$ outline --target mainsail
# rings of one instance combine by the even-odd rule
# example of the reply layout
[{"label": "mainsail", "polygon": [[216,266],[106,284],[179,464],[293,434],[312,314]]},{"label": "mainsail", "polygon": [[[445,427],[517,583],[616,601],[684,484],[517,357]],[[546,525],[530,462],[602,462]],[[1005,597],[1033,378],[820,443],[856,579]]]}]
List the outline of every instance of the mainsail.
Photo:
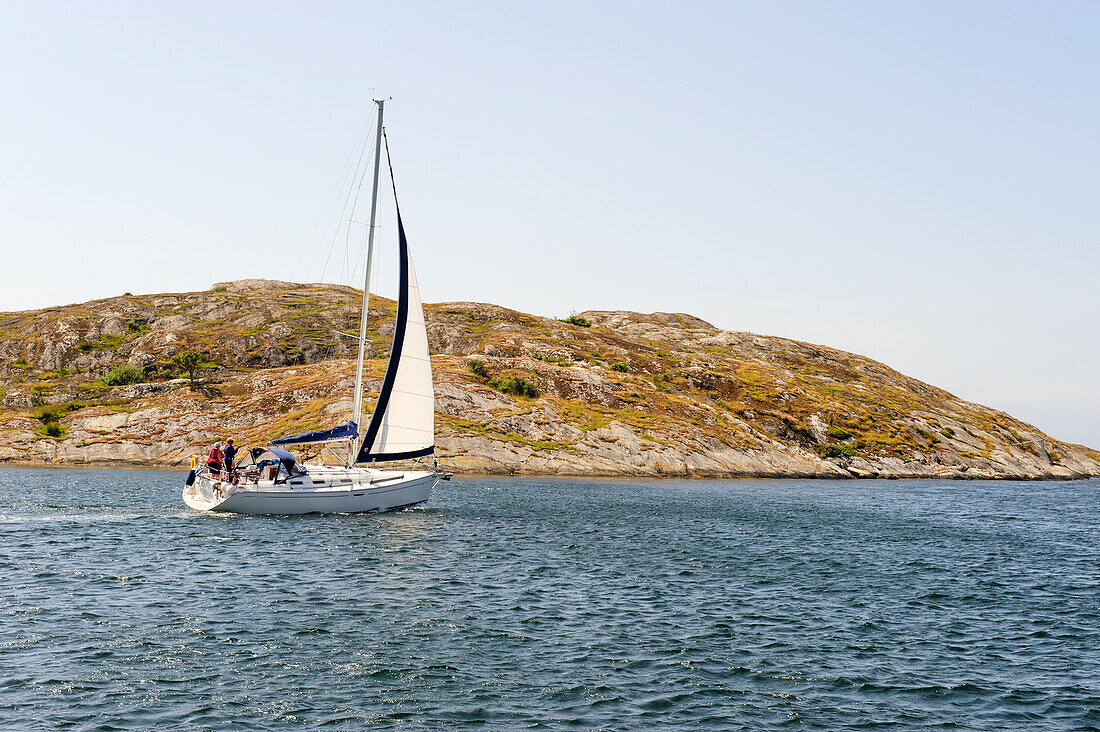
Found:
[{"label": "mainsail", "polygon": [[408,250],[407,240],[398,209],[399,267],[398,311],[392,348],[382,388],[355,463],[409,459],[434,453],[434,394],[426,328],[418,285]]}]

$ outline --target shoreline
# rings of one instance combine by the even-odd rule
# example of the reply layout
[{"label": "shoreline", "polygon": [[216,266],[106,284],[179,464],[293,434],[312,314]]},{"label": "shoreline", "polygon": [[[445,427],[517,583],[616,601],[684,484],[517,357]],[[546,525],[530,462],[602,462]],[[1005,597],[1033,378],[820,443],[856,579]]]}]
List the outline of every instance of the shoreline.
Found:
[{"label": "shoreline", "polygon": [[[706,473],[702,472],[682,473],[669,472],[658,475],[645,475],[621,473],[547,473],[468,471],[463,472],[451,470],[456,478],[543,478],[622,480],[796,480],[879,481],[913,480],[932,481],[973,482],[1010,481],[1017,482],[1039,482],[1056,481],[1063,482],[1097,480],[1097,476],[1064,476],[972,475],[873,475],[859,476],[855,475],[791,473]],[[151,463],[116,461],[92,461],[81,463],[7,460],[0,462],[0,468],[63,469],[149,470],[168,471],[183,471],[191,469],[185,464]]]}]

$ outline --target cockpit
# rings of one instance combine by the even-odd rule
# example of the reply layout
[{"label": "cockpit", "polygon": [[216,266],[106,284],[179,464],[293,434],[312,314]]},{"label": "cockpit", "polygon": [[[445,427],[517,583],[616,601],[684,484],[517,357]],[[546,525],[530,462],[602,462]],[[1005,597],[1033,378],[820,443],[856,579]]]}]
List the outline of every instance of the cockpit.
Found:
[{"label": "cockpit", "polygon": [[252,464],[244,467],[244,473],[246,478],[263,481],[271,481],[276,484],[284,483],[290,479],[302,476],[307,474],[292,454],[284,450],[276,448],[253,447],[249,452]]}]

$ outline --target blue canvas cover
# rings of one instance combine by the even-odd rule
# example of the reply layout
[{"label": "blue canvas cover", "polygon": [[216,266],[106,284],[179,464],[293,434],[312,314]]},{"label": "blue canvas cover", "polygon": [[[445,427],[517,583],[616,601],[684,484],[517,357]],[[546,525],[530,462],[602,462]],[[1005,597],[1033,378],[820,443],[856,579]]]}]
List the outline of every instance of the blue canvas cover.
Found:
[{"label": "blue canvas cover", "polygon": [[358,432],[355,423],[350,420],[346,423],[329,429],[303,433],[273,440],[268,444],[275,445],[291,445],[313,443],[320,443],[341,440],[345,440],[358,437]]},{"label": "blue canvas cover", "polygon": [[269,449],[268,451],[285,463],[288,467],[294,465],[297,459],[290,453],[284,450],[276,449]]}]

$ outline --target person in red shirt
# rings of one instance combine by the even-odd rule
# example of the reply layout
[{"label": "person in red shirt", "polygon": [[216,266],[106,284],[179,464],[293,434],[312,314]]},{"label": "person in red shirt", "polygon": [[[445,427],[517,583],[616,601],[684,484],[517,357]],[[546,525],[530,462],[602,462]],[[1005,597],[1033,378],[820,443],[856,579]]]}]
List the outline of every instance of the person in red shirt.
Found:
[{"label": "person in red shirt", "polygon": [[223,456],[220,442],[216,442],[210,452],[206,464],[207,468],[213,475],[218,476],[222,468]]}]

